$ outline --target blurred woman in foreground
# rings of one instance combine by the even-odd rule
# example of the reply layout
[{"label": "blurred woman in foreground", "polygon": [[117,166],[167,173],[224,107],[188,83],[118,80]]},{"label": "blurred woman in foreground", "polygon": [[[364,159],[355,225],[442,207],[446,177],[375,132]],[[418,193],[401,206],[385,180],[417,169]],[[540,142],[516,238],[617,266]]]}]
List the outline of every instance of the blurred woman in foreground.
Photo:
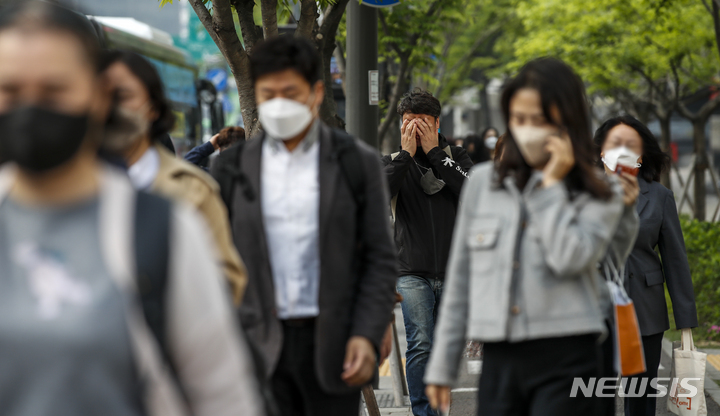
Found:
[{"label": "blurred woman in foreground", "polygon": [[594,167],[590,126],[583,84],[577,75],[562,61],[545,58],[529,62],[505,88],[502,97],[502,106],[507,125],[503,156],[497,164],[489,163],[475,167],[463,190],[448,269],[445,298],[441,307],[434,348],[425,378],[431,403],[446,412],[449,406],[450,387],[456,379],[465,337],[484,342],[484,361],[478,395],[478,415],[566,415],[593,414],[597,403],[594,397],[569,397],[574,378],[588,379],[599,375],[600,359],[597,341],[604,328],[599,299],[596,264],[605,251],[619,223],[623,209],[622,189],[606,180]]},{"label": "blurred woman in foreground", "polygon": [[[110,101],[107,83],[98,72],[99,46],[92,27],[82,15],[42,1],[21,1],[0,9],[0,228],[0,414],[5,416],[68,415],[152,415],[263,415],[247,347],[240,336],[217,269],[208,250],[207,237],[194,213],[155,197],[135,192],[125,175],[102,163],[97,156]],[[159,256],[151,268],[165,269],[166,284],[156,300],[168,299],[154,316],[139,298],[155,288],[139,287],[140,271],[136,269],[136,220],[151,229],[166,220],[168,229],[167,257]],[[151,326],[149,316],[160,318]]]}]

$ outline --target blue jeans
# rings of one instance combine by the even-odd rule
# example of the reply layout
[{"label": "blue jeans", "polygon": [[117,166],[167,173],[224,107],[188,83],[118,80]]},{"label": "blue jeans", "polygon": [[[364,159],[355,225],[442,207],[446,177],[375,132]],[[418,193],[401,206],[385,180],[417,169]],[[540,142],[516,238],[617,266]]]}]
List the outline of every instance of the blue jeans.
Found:
[{"label": "blue jeans", "polygon": [[434,278],[425,278],[417,276],[401,276],[397,282],[397,291],[404,297],[401,304],[406,332],[408,347],[406,354],[406,373],[413,415],[418,416],[436,416],[437,414],[430,406],[425,391],[425,385],[423,378],[433,343],[434,329],[438,314],[443,282]]}]

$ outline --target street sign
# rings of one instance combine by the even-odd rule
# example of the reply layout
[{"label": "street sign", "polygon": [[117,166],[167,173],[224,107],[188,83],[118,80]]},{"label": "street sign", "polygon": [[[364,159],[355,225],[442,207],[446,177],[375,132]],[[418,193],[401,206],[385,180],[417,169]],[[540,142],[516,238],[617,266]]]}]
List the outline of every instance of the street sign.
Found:
[{"label": "street sign", "polygon": [[368,73],[369,98],[369,105],[379,105],[379,75],[378,70],[369,70]]},{"label": "street sign", "polygon": [[390,7],[396,5],[400,3],[400,0],[362,0],[362,4],[367,6],[379,8]]},{"label": "street sign", "polygon": [[224,68],[212,68],[207,71],[207,77],[214,85],[218,91],[226,91],[228,84],[228,75]]}]

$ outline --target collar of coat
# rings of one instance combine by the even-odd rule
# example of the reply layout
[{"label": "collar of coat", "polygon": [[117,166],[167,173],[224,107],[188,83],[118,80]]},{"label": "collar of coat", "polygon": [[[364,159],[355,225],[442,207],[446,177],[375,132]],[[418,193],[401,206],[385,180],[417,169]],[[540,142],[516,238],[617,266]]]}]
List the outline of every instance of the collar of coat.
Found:
[{"label": "collar of coat", "polygon": [[158,151],[160,162],[160,167],[152,186],[153,188],[158,183],[172,181],[177,178],[185,175],[189,175],[197,177],[201,179],[209,185],[212,189],[219,191],[219,187],[215,181],[205,172],[196,166],[184,160],[177,157],[161,144],[157,143],[153,147]]}]

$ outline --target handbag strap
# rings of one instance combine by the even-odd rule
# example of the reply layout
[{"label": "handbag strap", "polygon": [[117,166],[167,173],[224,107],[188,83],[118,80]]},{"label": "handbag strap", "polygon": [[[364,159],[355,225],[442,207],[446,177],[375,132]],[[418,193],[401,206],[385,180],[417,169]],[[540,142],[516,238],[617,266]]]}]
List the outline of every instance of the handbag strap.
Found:
[{"label": "handbag strap", "polygon": [[623,287],[624,265],[619,269],[614,263],[611,256],[607,255],[602,263],[606,277],[611,281],[617,284],[621,287]]},{"label": "handbag strap", "polygon": [[696,349],[694,345],[694,341],[692,335],[692,329],[686,328],[681,331],[681,349],[684,351],[695,351]]}]

